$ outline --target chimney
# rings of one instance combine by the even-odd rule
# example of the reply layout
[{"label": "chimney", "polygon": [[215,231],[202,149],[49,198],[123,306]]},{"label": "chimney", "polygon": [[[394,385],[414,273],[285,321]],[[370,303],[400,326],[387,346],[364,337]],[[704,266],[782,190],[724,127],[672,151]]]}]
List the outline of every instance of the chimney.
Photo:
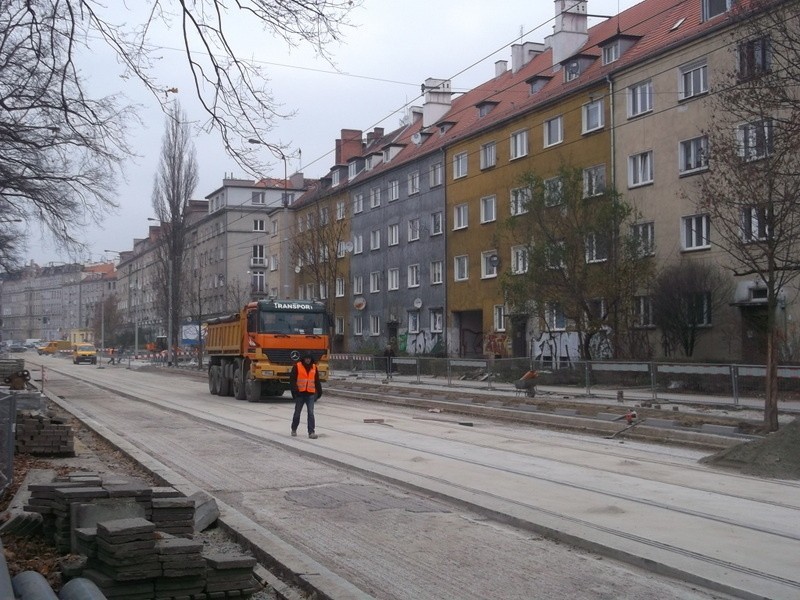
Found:
[{"label": "chimney", "polygon": [[423,107],[423,127],[428,127],[436,122],[449,111],[451,104],[451,84],[450,80],[427,78],[422,87],[425,97],[425,101]]},{"label": "chimney", "polygon": [[523,44],[512,44],[512,70],[515,74],[518,71],[528,63],[536,56],[544,51],[545,47],[543,43],[527,42]]},{"label": "chimney", "polygon": [[335,151],[335,165],[341,165],[345,164],[352,158],[358,156],[362,153],[362,137],[363,133],[361,130],[347,129],[341,129],[341,138],[336,140]]},{"label": "chimney", "polygon": [[499,77],[507,71],[507,67],[508,63],[504,60],[499,60],[495,62],[495,77]]},{"label": "chimney", "polygon": [[552,56],[553,66],[557,66],[565,60],[577,53],[588,41],[588,17],[586,0],[555,0],[555,18],[554,33],[546,39],[547,45],[552,48]]},{"label": "chimney", "polygon": [[384,133],[384,129],[379,127],[375,127],[372,131],[367,133],[367,145],[369,145],[373,142],[383,137]]},{"label": "chimney", "polygon": [[409,109],[408,115],[410,123],[415,123],[422,119],[423,115],[423,108],[418,106],[411,106]]},{"label": "chimney", "polygon": [[305,185],[305,181],[304,176],[302,172],[296,172],[289,176],[289,182],[290,186],[294,189],[303,189]]}]

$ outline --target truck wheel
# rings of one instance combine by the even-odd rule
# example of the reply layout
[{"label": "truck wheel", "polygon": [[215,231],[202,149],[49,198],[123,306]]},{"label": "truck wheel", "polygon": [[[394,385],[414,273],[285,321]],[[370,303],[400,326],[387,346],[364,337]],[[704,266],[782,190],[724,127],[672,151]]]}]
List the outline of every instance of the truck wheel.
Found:
[{"label": "truck wheel", "polygon": [[218,395],[219,383],[219,378],[218,367],[212,365],[209,369],[209,392],[213,395]]},{"label": "truck wheel", "polygon": [[226,397],[231,395],[231,380],[224,375],[224,368],[219,366],[218,395]]},{"label": "truck wheel", "polygon": [[245,390],[246,400],[249,402],[258,402],[261,398],[262,386],[262,382],[254,379],[248,374],[245,383]]},{"label": "truck wheel", "polygon": [[245,400],[246,398],[245,388],[243,376],[243,371],[241,367],[237,366],[234,371],[233,386],[233,393],[234,397],[238,400]]}]

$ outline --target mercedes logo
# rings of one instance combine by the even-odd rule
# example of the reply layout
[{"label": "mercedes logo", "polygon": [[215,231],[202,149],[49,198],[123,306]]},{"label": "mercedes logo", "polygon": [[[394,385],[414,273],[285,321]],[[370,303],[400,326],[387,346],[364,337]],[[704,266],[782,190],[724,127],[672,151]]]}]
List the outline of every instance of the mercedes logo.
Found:
[{"label": "mercedes logo", "polygon": [[295,362],[299,361],[300,357],[300,352],[296,350],[294,350],[290,352],[290,358]]}]

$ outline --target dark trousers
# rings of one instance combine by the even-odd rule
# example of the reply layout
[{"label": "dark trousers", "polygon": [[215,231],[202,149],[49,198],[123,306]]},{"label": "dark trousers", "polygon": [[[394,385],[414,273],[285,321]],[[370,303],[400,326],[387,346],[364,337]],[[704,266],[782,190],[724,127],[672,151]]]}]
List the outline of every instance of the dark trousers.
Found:
[{"label": "dark trousers", "polygon": [[316,397],[316,394],[304,393],[298,393],[295,398],[295,407],[291,427],[292,431],[296,431],[299,425],[301,413],[304,405],[307,407],[307,415],[308,433],[315,433],[315,428],[314,405]]}]

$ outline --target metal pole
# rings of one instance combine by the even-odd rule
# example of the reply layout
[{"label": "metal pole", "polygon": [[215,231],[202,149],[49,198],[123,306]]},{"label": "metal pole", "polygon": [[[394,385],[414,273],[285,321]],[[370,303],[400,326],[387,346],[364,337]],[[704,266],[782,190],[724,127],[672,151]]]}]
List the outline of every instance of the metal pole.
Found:
[{"label": "metal pole", "polygon": [[173,313],[173,274],[172,255],[169,256],[168,271],[168,330],[167,341],[168,345],[167,352],[167,360],[168,366],[172,366],[173,362],[173,333],[172,329]]},{"label": "metal pole", "polygon": [[[100,354],[97,361],[97,368],[100,369],[104,368],[102,363],[103,361],[103,353],[105,348],[104,339],[104,288],[102,288],[101,303],[101,331],[100,350]],[[104,285],[102,281],[100,285]]]},{"label": "metal pole", "polygon": [[287,158],[285,154],[281,151],[281,157],[284,163],[284,190],[282,202],[283,208],[283,215],[282,224],[283,232],[281,254],[283,295],[284,299],[289,299],[289,282],[288,284],[289,272],[288,231],[288,205],[289,201],[288,196],[288,175]]}]

